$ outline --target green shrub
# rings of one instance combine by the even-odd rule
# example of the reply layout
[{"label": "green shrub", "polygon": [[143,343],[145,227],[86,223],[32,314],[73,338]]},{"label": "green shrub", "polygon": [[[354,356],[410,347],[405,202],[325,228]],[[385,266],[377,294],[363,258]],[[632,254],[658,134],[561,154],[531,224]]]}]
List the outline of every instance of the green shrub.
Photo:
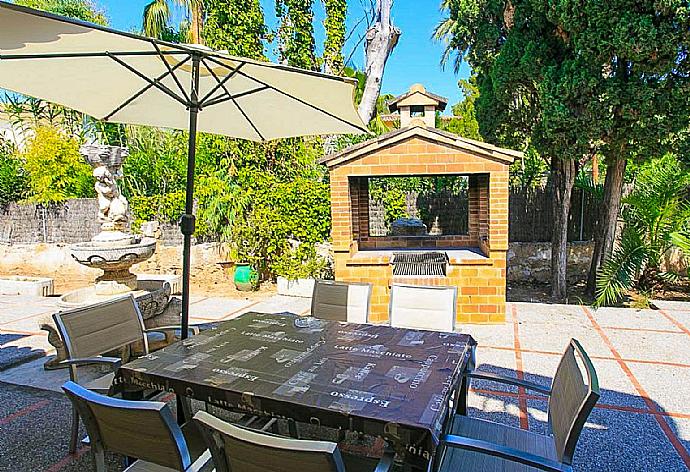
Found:
[{"label": "green shrub", "polygon": [[130,209],[133,219],[133,227],[136,231],[143,222],[155,220],[167,223],[178,222],[184,211],[185,193],[182,191],[150,196],[144,196],[136,195],[129,198]]},{"label": "green shrub", "polygon": [[328,261],[322,258],[317,255],[315,246],[312,244],[300,244],[285,251],[276,258],[271,267],[271,272],[275,274],[286,278],[289,280],[295,280],[303,278],[316,278],[323,277],[328,265]]},{"label": "green shrub", "polygon": [[48,203],[59,202],[72,198],[78,198],[93,197],[95,193],[91,167],[85,161],[79,153],[79,143],[75,138],[66,137],[57,129],[45,126],[40,126],[35,129],[34,135],[21,155],[29,178],[30,195],[28,200],[38,203]]},{"label": "green shrub", "polygon": [[29,189],[29,181],[21,160],[16,157],[14,147],[10,142],[0,139],[0,206],[5,206],[10,203],[23,199],[27,196]]},{"label": "green shrub", "polygon": [[124,194],[129,198],[136,195],[143,196],[151,196],[177,192],[184,190],[186,177],[187,153],[186,133],[141,126],[129,126],[126,130],[126,141],[129,151],[129,155],[123,165],[123,178],[120,185]]},{"label": "green shrub", "polygon": [[[301,265],[309,248],[329,238],[330,220],[329,188],[326,183],[309,178],[301,177],[282,182],[272,173],[244,169],[233,178],[224,179],[219,176],[208,176],[202,179],[204,183],[199,197],[199,229],[222,235],[221,239],[229,245],[231,258],[238,262],[247,262],[252,264],[264,278],[271,277],[279,271],[287,274],[289,264]],[[291,249],[289,240],[297,241],[304,247],[298,254],[286,255]]]}]

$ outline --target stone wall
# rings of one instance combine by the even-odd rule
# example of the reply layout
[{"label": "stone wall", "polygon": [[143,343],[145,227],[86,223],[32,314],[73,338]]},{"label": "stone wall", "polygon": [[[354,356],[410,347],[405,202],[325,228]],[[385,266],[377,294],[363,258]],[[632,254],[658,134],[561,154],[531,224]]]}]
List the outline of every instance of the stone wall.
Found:
[{"label": "stone wall", "polygon": [[[12,203],[0,211],[0,243],[20,244],[47,243],[70,244],[89,240],[100,231],[100,224],[97,219],[98,211],[98,204],[96,199],[72,199],[62,203],[49,205],[23,204]],[[177,245],[182,243],[182,236],[176,224],[161,224],[161,230],[162,236],[160,240],[165,245]]]},{"label": "stone wall", "polygon": [[0,222],[0,242],[11,243],[74,243],[91,239],[101,229],[96,217],[98,213],[98,205],[96,199],[73,199],[61,204],[47,205],[23,204],[12,203],[3,210]]},{"label": "stone wall", "polygon": [[[91,283],[103,271],[89,268],[79,264],[71,257],[68,244],[53,244],[35,243],[33,244],[0,244],[0,274],[46,276],[56,279],[58,285],[62,283],[72,286],[72,282],[83,285]],[[227,283],[227,279],[217,262],[224,260],[218,243],[205,243],[192,245],[191,264],[192,283],[207,286],[219,283]],[[159,243],[153,256],[149,260],[131,267],[134,274],[181,274],[182,264],[182,246],[163,245]]]},{"label": "stone wall", "polygon": [[[540,283],[550,283],[551,247],[549,242],[524,243],[509,243],[509,250],[507,254],[507,277],[509,282]],[[589,270],[594,242],[573,242],[568,244],[568,267],[567,276],[569,284],[585,279]]]}]

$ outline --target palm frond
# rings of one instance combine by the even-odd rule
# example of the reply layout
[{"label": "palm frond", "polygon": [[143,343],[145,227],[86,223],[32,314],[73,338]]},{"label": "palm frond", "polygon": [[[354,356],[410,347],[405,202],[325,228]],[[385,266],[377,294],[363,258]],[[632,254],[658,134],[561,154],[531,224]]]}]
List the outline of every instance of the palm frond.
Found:
[{"label": "palm frond", "polygon": [[143,23],[143,31],[145,35],[156,38],[161,38],[166,31],[171,17],[171,11],[167,0],[153,0],[144,8]]},{"label": "palm frond", "polygon": [[595,306],[601,306],[614,304],[622,297],[625,292],[633,287],[637,278],[649,256],[648,248],[637,229],[627,225],[623,232],[620,243],[613,253],[606,261],[597,274],[597,284]]},{"label": "palm frond", "polygon": [[581,171],[576,176],[574,187],[589,193],[595,196],[596,200],[600,202],[603,200],[604,191],[604,187],[602,183],[595,183],[591,175]]},{"label": "palm frond", "polygon": [[657,277],[664,282],[669,284],[673,284],[678,282],[683,279],[683,275],[675,272],[668,271],[658,272]]}]

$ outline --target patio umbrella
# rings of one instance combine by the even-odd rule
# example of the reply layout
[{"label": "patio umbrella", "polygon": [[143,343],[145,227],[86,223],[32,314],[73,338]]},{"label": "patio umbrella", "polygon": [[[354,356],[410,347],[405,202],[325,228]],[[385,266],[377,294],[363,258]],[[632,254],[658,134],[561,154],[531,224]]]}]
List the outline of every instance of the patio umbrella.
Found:
[{"label": "patio umbrella", "polygon": [[353,100],[355,83],[348,79],[234,56],[197,46],[169,43],[66,18],[0,1],[0,88],[54,102],[107,122],[144,125],[189,130],[189,139],[185,212],[180,221],[183,242],[182,336],[186,337],[188,328],[191,237],[195,228],[193,203],[196,133],[200,131],[255,141],[310,135],[358,133],[368,132],[355,110]]}]

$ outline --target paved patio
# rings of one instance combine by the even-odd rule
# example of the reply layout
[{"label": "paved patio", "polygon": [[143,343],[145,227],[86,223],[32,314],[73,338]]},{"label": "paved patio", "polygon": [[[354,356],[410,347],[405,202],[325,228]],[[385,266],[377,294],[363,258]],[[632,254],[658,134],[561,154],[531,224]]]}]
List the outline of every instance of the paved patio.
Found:
[{"label": "paved patio", "polygon": [[[479,369],[549,384],[561,353],[570,337],[578,338],[592,358],[600,378],[602,397],[585,428],[576,453],[575,469],[579,471],[690,471],[690,303],[656,302],[657,309],[640,310],[609,308],[595,310],[575,305],[553,305],[530,303],[509,303],[509,322],[503,325],[462,325],[457,329],[472,334],[479,343],[478,356]],[[82,447],[76,456],[67,455],[66,437],[70,411],[66,399],[59,393],[59,386],[68,377],[65,371],[43,372],[44,355],[52,355],[44,333],[38,330],[38,324],[55,310],[56,299],[2,296],[0,302],[0,471],[72,471],[91,470],[88,448]],[[544,431],[547,416],[545,398],[520,389],[475,381],[470,401],[471,414],[535,431]],[[227,319],[248,311],[309,313],[309,299],[274,296],[261,301],[249,301],[216,297],[192,299],[193,321],[206,322]],[[110,458],[111,470],[121,470],[118,458]]]}]

